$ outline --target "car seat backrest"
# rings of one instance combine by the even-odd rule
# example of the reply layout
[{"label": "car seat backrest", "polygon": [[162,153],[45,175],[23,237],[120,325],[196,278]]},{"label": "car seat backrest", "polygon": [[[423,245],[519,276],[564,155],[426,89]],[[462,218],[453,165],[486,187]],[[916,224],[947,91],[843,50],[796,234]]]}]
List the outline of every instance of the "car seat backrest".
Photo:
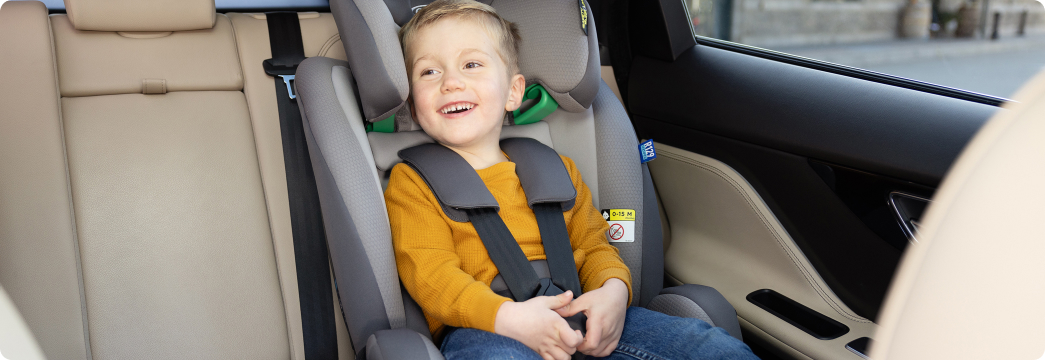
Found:
[{"label": "car seat backrest", "polygon": [[[232,24],[227,16],[217,16],[212,28],[180,31],[177,21],[172,29],[152,28],[153,33],[127,33],[78,30],[68,16],[52,16],[69,174],[80,253],[90,352],[100,358],[161,358],[180,352],[183,357],[261,357],[290,353],[285,315],[252,130]],[[75,0],[76,20],[92,23],[90,15],[106,18],[104,10],[88,10],[105,2]],[[173,6],[197,7],[213,12],[206,2],[174,2]],[[170,331],[146,331],[160,323]],[[112,19],[135,14],[110,13]]]},{"label": "car seat backrest", "polygon": [[[489,2],[501,16],[517,25],[521,36],[519,67],[528,84],[540,84],[560,106],[537,124],[515,125],[508,121],[501,137],[520,136],[551,140],[550,144],[556,151],[573,159],[591,191],[597,208],[632,209],[644,214],[643,168],[638,159],[638,143],[633,129],[624,109],[601,80],[596,26],[590,12],[571,2],[557,1],[520,1],[502,0]],[[368,138],[380,171],[386,171],[398,161],[398,150],[432,140],[422,133],[403,106],[396,113],[394,135],[370,131]],[[614,243],[621,251],[621,256],[632,272],[635,299],[647,300],[641,295],[643,279],[650,280],[649,298],[661,290],[662,270],[650,270],[650,278],[643,278],[643,227],[641,214],[636,224],[636,241],[629,243]],[[334,14],[344,34],[346,19],[354,12],[377,12],[376,5],[386,4],[382,18],[389,22],[392,13],[402,13],[403,4],[396,1],[343,0],[333,2]],[[394,86],[387,82],[368,83],[358,89],[365,113],[368,90]],[[382,68],[372,67],[372,62],[361,61],[352,66],[354,75],[364,72],[381,72]],[[405,23],[401,16],[394,25],[380,24],[370,26],[371,33],[396,30]],[[662,269],[661,252],[654,251],[647,265]],[[346,37],[345,45],[350,53],[357,42],[366,42],[366,37]],[[399,67],[397,73],[384,78],[406,77],[405,67]],[[353,64],[351,53],[348,61]]]},{"label": "car seat backrest", "polygon": [[76,230],[66,167],[57,78],[46,7],[40,2],[7,1],[0,9],[0,64],[9,69],[17,69],[4,76],[8,85],[0,89],[0,214],[0,281],[38,340],[46,355],[55,359],[86,359],[86,342],[77,263]]},{"label": "car seat backrest", "polygon": [[[10,70],[9,85],[0,91],[0,280],[49,359],[123,358],[305,358],[279,123],[272,78],[263,72],[260,62],[270,56],[265,14],[215,14],[213,0],[117,1],[69,0],[66,14],[50,15],[42,3],[31,1],[5,3],[0,11],[0,65]],[[330,14],[299,13],[306,55],[345,58]],[[342,317],[336,313],[341,358],[352,357]]]},{"label": "car seat backrest", "polygon": [[[397,34],[400,25],[387,4],[379,0],[333,0],[330,5],[345,43],[348,63],[319,58],[306,59],[297,71],[297,84],[310,152],[316,174],[338,289],[353,343],[359,348],[375,331],[405,326],[427,335],[423,316],[407,295],[400,292],[387,217],[381,192],[389,170],[398,160],[397,151],[432,140],[417,128],[404,102],[409,91]],[[631,271],[635,303],[644,304],[661,290],[663,278],[663,254],[656,200],[646,167],[640,163],[636,135],[623,107],[601,79],[594,22],[588,13],[587,34],[581,29],[581,9],[576,3],[557,1],[493,1],[493,5],[501,15],[517,24],[523,37],[520,67],[529,84],[542,84],[560,106],[541,122],[505,127],[503,135],[533,137],[574,160],[592,194],[597,208],[632,209],[637,211],[635,242],[616,243]],[[395,114],[395,133],[366,132],[365,125],[385,119]]]}]

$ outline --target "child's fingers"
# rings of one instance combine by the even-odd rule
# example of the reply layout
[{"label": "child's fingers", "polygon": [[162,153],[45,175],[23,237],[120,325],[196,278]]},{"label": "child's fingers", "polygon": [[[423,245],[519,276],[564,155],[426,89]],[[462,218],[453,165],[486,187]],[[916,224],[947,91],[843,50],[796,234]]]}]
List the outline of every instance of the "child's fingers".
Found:
[{"label": "child's fingers", "polygon": [[582,296],[572,300],[569,304],[565,306],[560,308],[554,309],[560,316],[565,317],[569,317],[581,312],[589,309],[590,305],[589,297]]},{"label": "child's fingers", "polygon": [[560,341],[565,348],[571,349],[575,349],[582,343],[583,339],[579,332],[572,329],[564,319],[557,321],[555,327],[558,332]]},{"label": "child's fingers", "polygon": [[552,310],[559,309],[569,305],[573,299],[572,295],[572,291],[569,290],[561,294],[554,296],[542,296],[533,299],[541,299],[543,305]]},{"label": "child's fingers", "polygon": [[597,349],[602,341],[603,337],[602,331],[603,329],[601,322],[589,317],[586,328],[587,332],[582,344],[578,345],[578,349],[586,354],[590,354]]}]

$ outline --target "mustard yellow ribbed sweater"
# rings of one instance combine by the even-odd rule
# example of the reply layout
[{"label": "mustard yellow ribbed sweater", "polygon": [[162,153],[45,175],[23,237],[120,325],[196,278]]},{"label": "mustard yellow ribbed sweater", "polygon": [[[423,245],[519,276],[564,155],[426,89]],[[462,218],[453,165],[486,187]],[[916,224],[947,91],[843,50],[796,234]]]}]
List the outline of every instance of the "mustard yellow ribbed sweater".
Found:
[{"label": "mustard yellow ribbed sweater", "polygon": [[[502,303],[511,299],[493,293],[489,285],[498,272],[471,223],[455,222],[446,216],[427,184],[413,169],[404,164],[398,164],[392,170],[385,194],[399,275],[406,289],[423,309],[433,335],[441,333],[445,325],[480,329],[493,332],[496,313]],[[593,205],[590,191],[582,181],[580,174],[571,158],[561,157],[578,192],[574,208],[564,214],[583,291],[598,289],[609,278],[620,278],[629,288],[630,303],[630,272],[619,256],[617,248],[609,244],[604,235],[609,226]],[[529,260],[546,259],[534,213],[530,209],[512,162],[502,162],[477,172],[499,204],[501,217]]]}]

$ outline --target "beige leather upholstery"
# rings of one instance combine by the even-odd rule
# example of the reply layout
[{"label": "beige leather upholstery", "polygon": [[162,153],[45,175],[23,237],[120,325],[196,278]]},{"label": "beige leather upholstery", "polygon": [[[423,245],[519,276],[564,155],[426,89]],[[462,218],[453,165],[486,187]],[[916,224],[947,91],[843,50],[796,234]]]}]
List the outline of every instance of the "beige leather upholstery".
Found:
[{"label": "beige leather upholstery", "polygon": [[18,309],[13,304],[1,286],[0,288],[0,359],[39,360],[45,359],[43,354],[29,329],[19,313]]},{"label": "beige leather upholstery", "polygon": [[[228,17],[236,31],[236,43],[243,72],[243,84],[258,152],[258,160],[268,214],[283,295],[292,351],[296,359],[304,359],[304,343],[302,338],[300,304],[298,297],[297,280],[284,159],[274,80],[262,68],[262,61],[272,57],[265,14],[247,14],[229,13]],[[344,60],[346,55],[331,14],[299,13],[305,56],[324,56]],[[351,359],[353,354],[343,317],[336,310],[340,359]],[[334,309],[339,309],[335,290]]]},{"label": "beige leather upholstery", "polygon": [[66,11],[78,30],[105,31],[177,31],[207,29],[215,24],[215,9],[214,0],[65,0]]},{"label": "beige leather upholstery", "polygon": [[887,297],[882,316],[882,326],[870,355],[875,359],[1045,359],[1045,305],[1045,230],[1042,226],[1045,212],[1045,125],[1045,73],[1041,73],[1018,93],[1010,103],[981,129],[960,156],[937,192],[920,229],[919,243],[909,248]]},{"label": "beige leather upholstery", "polygon": [[[77,2],[69,8],[70,15],[49,15],[39,2],[7,2],[0,11],[0,66],[19,69],[6,75],[13,85],[0,89],[0,283],[8,290],[47,357],[54,359],[159,358],[219,358],[304,359],[304,351],[280,132],[273,79],[264,73],[260,62],[270,56],[267,25],[263,14],[214,14],[212,2],[203,30],[176,31],[176,27],[142,29],[120,22],[122,14],[138,11],[142,20],[167,4],[137,11],[134,4]],[[306,54],[346,58],[331,15],[306,12],[299,15]],[[354,357],[340,311],[335,312],[341,359]],[[104,19],[112,31],[82,31],[94,19]],[[195,16],[167,11],[179,23],[201,22]],[[121,11],[102,16],[96,10],[110,5]],[[193,2],[176,4],[179,11],[194,7]]]},{"label": "beige leather upholstery", "polygon": [[77,221],[93,356],[100,358],[289,358],[289,351],[284,313],[250,123],[243,94],[238,92],[174,92],[163,95],[132,94],[62,99],[69,158],[69,168]]},{"label": "beige leather upholstery", "polygon": [[223,15],[218,16],[213,29],[169,33],[161,37],[146,39],[128,37],[115,32],[83,31],[74,29],[68,16],[56,15],[51,17],[58,64],[59,82],[62,96],[81,96],[142,93],[144,79],[161,79],[166,81],[167,92],[186,91],[240,91],[243,87],[243,78],[237,53],[235,34],[229,19]]},{"label": "beige leather upholstery", "polygon": [[[665,264],[667,274],[683,283],[693,283],[714,287],[736,308],[742,328],[755,336],[753,340],[768,343],[796,358],[829,359],[855,359],[855,355],[844,348],[845,344],[857,338],[873,335],[876,325],[852,312],[828,287],[760,197],[741,175],[722,162],[657,142],[658,158],[648,165],[670,224],[671,241],[666,249]],[[748,294],[759,289],[772,289],[849,327],[851,332],[832,340],[819,340],[746,300]]]},{"label": "beige leather upholstery", "polygon": [[5,86],[0,87],[0,281],[37,337],[45,353],[52,359],[86,359],[88,355],[85,330],[85,309],[81,305],[81,284],[78,277],[78,245],[69,188],[60,108],[47,11],[42,3],[9,1],[0,6],[0,66],[14,71],[5,71]]}]

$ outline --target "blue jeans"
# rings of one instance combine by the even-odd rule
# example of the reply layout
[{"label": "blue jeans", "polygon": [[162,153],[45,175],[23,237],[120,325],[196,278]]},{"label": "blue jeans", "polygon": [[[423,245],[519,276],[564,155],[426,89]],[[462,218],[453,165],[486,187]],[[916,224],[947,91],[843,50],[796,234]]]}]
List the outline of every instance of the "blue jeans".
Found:
[{"label": "blue jeans", "polygon": [[[707,322],[696,319],[675,317],[637,307],[629,307],[627,311],[622,336],[615,350],[606,359],[620,360],[629,359],[708,359],[735,360],[758,359],[745,344],[729,335],[724,329],[710,326]],[[441,351],[447,360],[464,359],[542,359],[538,354],[520,342],[510,338],[481,330],[466,328],[460,328],[449,333],[442,342]]]}]

